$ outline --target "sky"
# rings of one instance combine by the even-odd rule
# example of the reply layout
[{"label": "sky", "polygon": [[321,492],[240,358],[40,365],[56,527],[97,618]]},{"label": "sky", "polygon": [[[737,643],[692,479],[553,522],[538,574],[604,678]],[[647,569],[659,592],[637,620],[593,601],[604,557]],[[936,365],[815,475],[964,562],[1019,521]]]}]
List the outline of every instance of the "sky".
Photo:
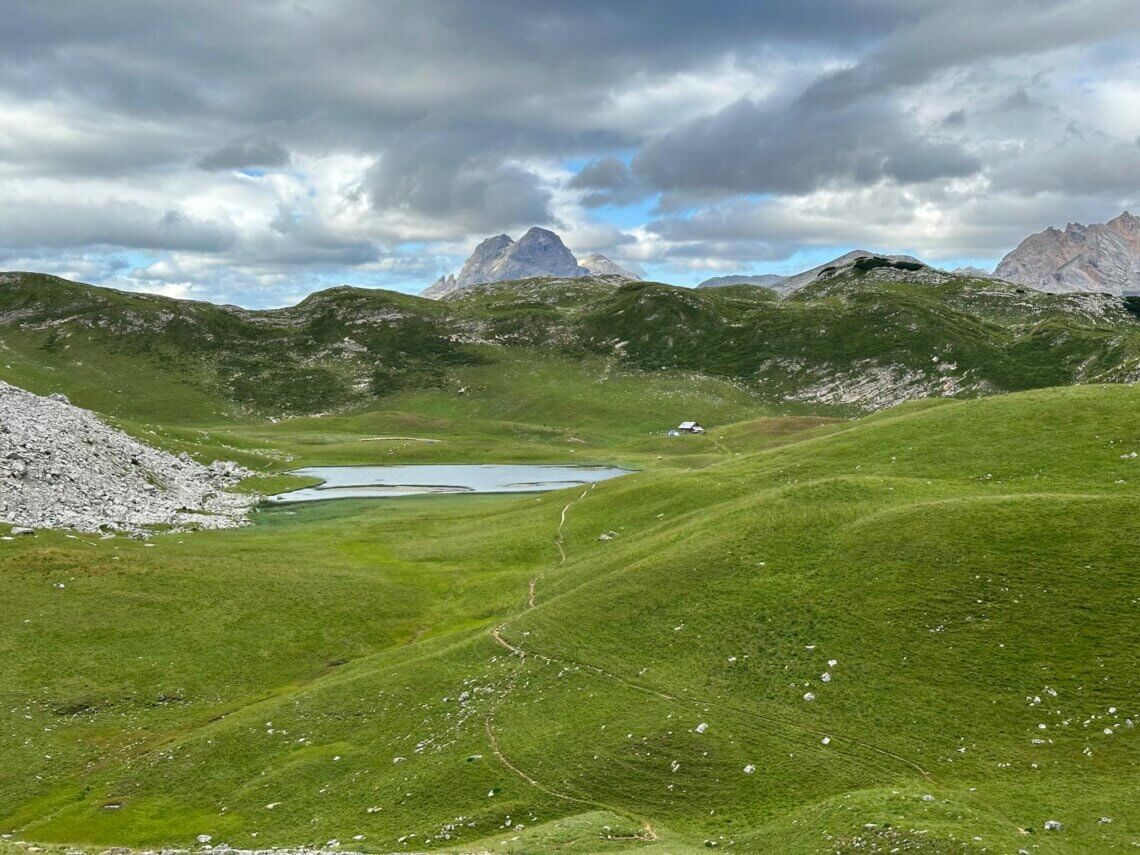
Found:
[{"label": "sky", "polygon": [[1104,221],[1140,204],[1140,4],[1134,0],[704,0],[526,0],[322,0],[68,3],[0,1],[0,269],[41,271],[112,287],[257,307],[288,305],[321,288],[347,284],[416,292],[458,266],[480,239],[503,232],[517,237],[533,224],[553,228],[577,255],[600,252],[648,278],[689,286],[716,274],[797,272],[854,248],[913,254],[937,266],[992,266],[1023,238],[1047,226]]}]

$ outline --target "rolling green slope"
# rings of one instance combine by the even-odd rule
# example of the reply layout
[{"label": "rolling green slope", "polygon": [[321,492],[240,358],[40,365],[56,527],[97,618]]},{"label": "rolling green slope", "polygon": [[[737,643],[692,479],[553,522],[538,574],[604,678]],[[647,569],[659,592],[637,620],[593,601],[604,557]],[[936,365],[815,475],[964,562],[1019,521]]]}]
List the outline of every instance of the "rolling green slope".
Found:
[{"label": "rolling green slope", "polygon": [[[695,456],[588,489],[514,498],[455,496],[266,509],[251,529],[157,539],[152,546],[124,540],[86,541],[50,533],[0,544],[6,615],[0,626],[0,653],[15,666],[0,673],[0,829],[23,839],[62,844],[192,847],[198,833],[242,848],[307,844],[367,851],[780,851],[1124,851],[1140,833],[1137,791],[1137,545],[1140,541],[1138,389],[1089,385],[958,402],[914,403],[849,422],[764,419],[712,431]],[[541,421],[547,414],[486,401],[494,419]]]},{"label": "rolling green slope", "polygon": [[534,373],[565,374],[567,387],[581,387],[600,374],[655,379],[686,390],[731,386],[738,401],[749,397],[753,411],[734,413],[739,420],[774,406],[796,405],[826,414],[850,415],[924,397],[967,397],[1074,383],[1131,381],[1140,378],[1140,320],[1119,299],[1101,295],[1050,295],[991,280],[974,280],[931,271],[873,267],[840,273],[780,299],[763,288],[685,289],[645,281],[620,285],[604,280],[528,280],[475,287],[440,302],[377,290],[334,287],[285,310],[253,311],[112,291],[33,274],[0,273],[0,379],[40,392],[63,391],[80,404],[129,421],[201,426],[330,413],[390,412],[416,396],[451,399],[445,409],[467,418],[465,402],[453,399],[494,376],[527,398]]}]

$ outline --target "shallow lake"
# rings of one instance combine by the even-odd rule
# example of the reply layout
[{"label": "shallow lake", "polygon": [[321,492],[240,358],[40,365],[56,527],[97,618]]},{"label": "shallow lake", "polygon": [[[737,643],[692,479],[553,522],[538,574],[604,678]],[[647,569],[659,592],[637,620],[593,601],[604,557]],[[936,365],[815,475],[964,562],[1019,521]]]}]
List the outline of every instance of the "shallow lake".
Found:
[{"label": "shallow lake", "polygon": [[541,492],[598,482],[630,474],[630,470],[605,466],[571,466],[516,464],[433,465],[357,466],[310,467],[294,470],[292,474],[320,478],[323,483],[270,497],[274,504],[346,498],[387,498],[396,496],[435,493],[492,493]]}]

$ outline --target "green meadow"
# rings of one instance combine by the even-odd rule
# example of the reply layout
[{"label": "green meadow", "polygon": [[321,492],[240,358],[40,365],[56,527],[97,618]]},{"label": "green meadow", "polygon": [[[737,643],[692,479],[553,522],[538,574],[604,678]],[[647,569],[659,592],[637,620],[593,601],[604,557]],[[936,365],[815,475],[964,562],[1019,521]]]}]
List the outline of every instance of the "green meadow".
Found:
[{"label": "green meadow", "polygon": [[[87,402],[148,442],[257,466],[265,492],[295,485],[287,470],[308,463],[507,461],[625,463],[637,473],[591,487],[527,496],[439,496],[264,507],[243,530],[165,535],[146,542],[47,531],[0,543],[0,702],[0,852],[28,840],[43,848],[195,847],[198,835],[239,848],[311,846],[368,852],[913,852],[1129,852],[1140,836],[1138,549],[1140,545],[1140,391],[1126,384],[1045,389],[967,401],[919,401],[858,419],[776,410],[738,382],[669,371],[648,373],[598,357],[537,359],[508,347],[495,360],[456,366],[446,388],[429,384],[391,391],[379,405],[293,418],[219,417],[187,396],[125,411],[111,386],[91,388]],[[667,438],[661,432],[683,417],[713,425],[707,436]],[[6,380],[36,386],[34,372],[11,345]]]}]

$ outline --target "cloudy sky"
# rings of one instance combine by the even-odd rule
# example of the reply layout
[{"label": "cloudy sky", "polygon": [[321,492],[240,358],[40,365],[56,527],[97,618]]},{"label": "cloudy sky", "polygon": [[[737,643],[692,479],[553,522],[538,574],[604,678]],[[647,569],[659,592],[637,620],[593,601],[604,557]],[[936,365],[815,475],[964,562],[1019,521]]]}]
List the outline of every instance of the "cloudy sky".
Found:
[{"label": "cloudy sky", "polygon": [[992,264],[1029,232],[1071,221],[1103,221],[1140,202],[1140,4],[1135,0],[607,0],[409,0],[196,0],[192,2],[6,2],[0,32],[0,268],[47,271],[98,284],[258,306],[285,305],[316,289],[346,283],[417,291],[457,265],[481,237],[538,225],[555,228],[579,255],[596,250],[655,279],[684,285],[721,273],[795,272],[855,247],[912,253],[939,265]]}]

